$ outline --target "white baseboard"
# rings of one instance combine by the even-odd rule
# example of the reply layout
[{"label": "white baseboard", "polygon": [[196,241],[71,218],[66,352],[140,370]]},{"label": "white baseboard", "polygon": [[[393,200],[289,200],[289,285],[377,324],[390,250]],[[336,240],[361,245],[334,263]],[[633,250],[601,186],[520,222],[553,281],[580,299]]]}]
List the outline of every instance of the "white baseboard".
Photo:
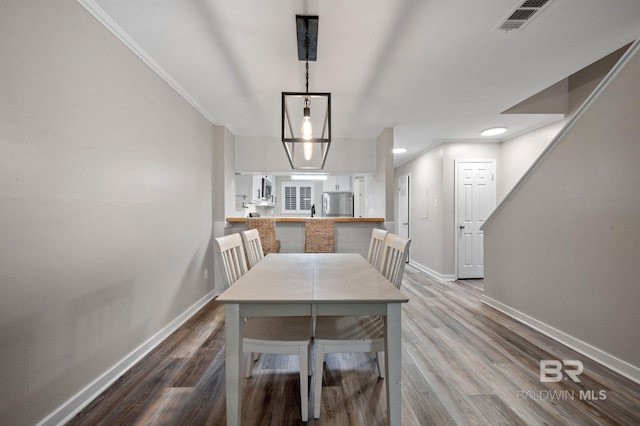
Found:
[{"label": "white baseboard", "polygon": [[559,342],[635,382],[640,384],[640,368],[631,364],[587,343],[515,309],[492,298],[485,295],[482,298],[482,302],[491,307],[530,327]]},{"label": "white baseboard", "polygon": [[437,272],[410,259],[408,264],[438,280],[443,281],[455,281],[456,278],[455,275],[444,275]]},{"label": "white baseboard", "polygon": [[213,290],[194,304],[150,338],[104,373],[38,423],[37,426],[43,426],[62,425],[67,422],[107,388],[145,356],[172,333],[182,325],[199,310],[221,292],[220,290]]}]

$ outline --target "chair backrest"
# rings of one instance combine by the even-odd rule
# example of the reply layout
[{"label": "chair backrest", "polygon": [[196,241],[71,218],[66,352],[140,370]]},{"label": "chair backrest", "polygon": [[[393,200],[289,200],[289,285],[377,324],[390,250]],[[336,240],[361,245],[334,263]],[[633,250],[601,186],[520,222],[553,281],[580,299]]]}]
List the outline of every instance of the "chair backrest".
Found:
[{"label": "chair backrest", "polygon": [[241,236],[243,241],[247,259],[248,260],[249,268],[253,268],[260,260],[264,258],[264,254],[263,249],[261,244],[260,235],[258,229],[252,229],[250,230],[242,231]]},{"label": "chair backrest", "polygon": [[241,235],[237,233],[231,235],[215,238],[215,240],[220,252],[220,258],[227,287],[231,285],[247,272],[248,268],[242,241]]},{"label": "chair backrest", "polygon": [[382,257],[383,250],[385,237],[388,235],[388,231],[377,228],[373,228],[371,238],[367,259],[369,263],[379,270]]},{"label": "chair backrest", "polygon": [[380,270],[385,277],[398,288],[400,288],[404,271],[407,255],[411,240],[395,234],[389,233],[385,238],[381,263]]},{"label": "chair backrest", "polygon": [[331,253],[335,252],[335,223],[334,219],[322,218],[305,219],[305,253]]},{"label": "chair backrest", "polygon": [[265,255],[278,252],[278,243],[276,237],[276,222],[275,218],[264,218],[248,217],[246,220],[246,230],[254,229],[258,229],[261,239],[261,244]]}]

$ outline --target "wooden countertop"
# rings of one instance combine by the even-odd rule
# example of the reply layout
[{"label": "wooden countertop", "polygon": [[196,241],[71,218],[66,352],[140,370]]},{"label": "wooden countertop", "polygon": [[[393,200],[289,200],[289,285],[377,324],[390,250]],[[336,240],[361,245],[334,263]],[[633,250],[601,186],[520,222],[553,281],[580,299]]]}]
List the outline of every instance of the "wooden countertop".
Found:
[{"label": "wooden countertop", "polygon": [[[343,217],[335,217],[334,219],[336,223],[343,222],[353,222],[357,223],[362,222],[375,222],[379,223],[384,222],[384,218],[376,217],[378,218],[365,218]],[[302,223],[306,220],[311,218],[303,217],[275,217],[276,222],[300,222]],[[232,218],[227,218],[227,222],[232,223],[242,223],[246,222],[247,217],[230,217]]]}]

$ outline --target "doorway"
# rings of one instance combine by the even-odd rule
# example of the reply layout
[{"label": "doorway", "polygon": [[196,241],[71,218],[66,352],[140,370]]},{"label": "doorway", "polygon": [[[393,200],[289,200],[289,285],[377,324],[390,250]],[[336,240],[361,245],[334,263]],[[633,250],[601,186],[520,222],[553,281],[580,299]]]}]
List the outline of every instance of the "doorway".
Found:
[{"label": "doorway", "polygon": [[456,239],[457,279],[484,278],[484,262],[483,241],[484,233],[481,227],[489,215],[496,207],[495,162],[494,158],[485,160],[455,160],[456,180],[455,212],[456,218],[455,225]]},{"label": "doorway", "polygon": [[[398,235],[409,239],[410,231],[410,223],[409,219],[410,203],[410,174],[399,176],[398,183]],[[406,261],[408,262],[409,258],[408,253]]]}]

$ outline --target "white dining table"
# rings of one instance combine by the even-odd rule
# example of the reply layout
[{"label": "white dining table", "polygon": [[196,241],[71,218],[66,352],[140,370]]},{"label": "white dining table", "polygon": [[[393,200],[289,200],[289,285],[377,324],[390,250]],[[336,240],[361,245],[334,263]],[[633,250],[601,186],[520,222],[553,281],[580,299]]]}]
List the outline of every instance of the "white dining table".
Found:
[{"label": "white dining table", "polygon": [[243,317],[282,316],[379,315],[384,318],[385,330],[385,375],[388,421],[393,426],[401,424],[401,305],[409,299],[360,255],[355,253],[331,253],[323,254],[285,253],[279,254],[274,253],[268,255],[220,295],[217,300],[225,305],[226,373],[226,404],[228,425],[239,425],[241,420],[241,371],[243,351]]}]

